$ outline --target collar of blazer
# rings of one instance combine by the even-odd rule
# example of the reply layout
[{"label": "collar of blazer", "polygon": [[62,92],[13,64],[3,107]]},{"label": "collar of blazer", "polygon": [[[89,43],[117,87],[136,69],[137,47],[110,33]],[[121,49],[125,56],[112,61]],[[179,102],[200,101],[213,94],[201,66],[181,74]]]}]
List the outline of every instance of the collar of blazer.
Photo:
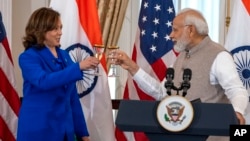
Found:
[{"label": "collar of blazer", "polygon": [[57,71],[58,69],[55,64],[57,60],[59,57],[62,61],[63,68],[64,67],[66,67],[67,61],[66,57],[62,50],[60,48],[56,48],[58,54],[58,58],[57,58],[55,58],[47,47],[43,47],[45,48],[39,49],[40,50],[35,49],[38,54],[40,55],[43,60],[52,71]]}]

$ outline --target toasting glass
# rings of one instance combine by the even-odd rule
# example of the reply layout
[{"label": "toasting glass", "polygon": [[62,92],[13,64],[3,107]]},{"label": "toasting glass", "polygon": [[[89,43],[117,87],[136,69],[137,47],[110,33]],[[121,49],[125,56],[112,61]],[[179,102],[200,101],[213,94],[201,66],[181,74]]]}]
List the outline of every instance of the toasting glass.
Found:
[{"label": "toasting glass", "polygon": [[[110,77],[118,77],[119,75],[117,73],[117,65],[113,64],[110,65],[111,73],[109,76]],[[116,50],[120,48],[117,46],[109,46],[109,50],[110,48],[112,50],[110,55],[113,56],[117,55],[116,54]],[[112,59],[111,58],[111,62],[114,62],[116,60]]]},{"label": "toasting glass", "polygon": [[[103,55],[104,46],[102,45],[95,44],[93,47],[94,51],[94,57],[95,57],[100,60],[101,60],[101,59]],[[97,76],[101,76],[100,72],[99,74],[99,70],[98,65],[95,69],[95,70],[93,75]]]}]

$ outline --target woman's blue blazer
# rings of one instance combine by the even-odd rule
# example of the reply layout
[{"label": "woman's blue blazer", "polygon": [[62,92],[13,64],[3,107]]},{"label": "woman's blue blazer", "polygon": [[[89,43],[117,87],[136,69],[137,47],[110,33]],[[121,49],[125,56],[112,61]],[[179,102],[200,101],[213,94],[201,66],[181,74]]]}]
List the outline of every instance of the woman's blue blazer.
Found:
[{"label": "woman's blue blazer", "polygon": [[47,47],[40,49],[33,47],[31,47],[19,56],[19,64],[21,69],[23,80],[23,99],[19,115],[18,124],[17,141],[63,141],[65,137],[69,141],[73,141],[75,136],[81,137],[88,135],[88,132],[83,112],[76,89],[76,81],[82,79],[83,75],[78,63],[74,63],[67,52],[59,48],[56,49],[62,64],[62,68],[58,67],[57,58],[54,57]]}]

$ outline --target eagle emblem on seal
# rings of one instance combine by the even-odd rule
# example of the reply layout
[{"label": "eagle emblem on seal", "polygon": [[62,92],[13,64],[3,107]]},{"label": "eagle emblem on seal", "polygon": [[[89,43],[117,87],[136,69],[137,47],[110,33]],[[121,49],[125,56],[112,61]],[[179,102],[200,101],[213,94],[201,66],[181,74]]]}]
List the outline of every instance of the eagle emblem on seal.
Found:
[{"label": "eagle emblem on seal", "polygon": [[178,102],[174,102],[172,103],[168,104],[170,105],[166,105],[167,113],[165,115],[165,120],[168,122],[172,122],[174,124],[181,124],[186,117],[184,114],[183,116],[183,114],[185,107],[185,106]]}]

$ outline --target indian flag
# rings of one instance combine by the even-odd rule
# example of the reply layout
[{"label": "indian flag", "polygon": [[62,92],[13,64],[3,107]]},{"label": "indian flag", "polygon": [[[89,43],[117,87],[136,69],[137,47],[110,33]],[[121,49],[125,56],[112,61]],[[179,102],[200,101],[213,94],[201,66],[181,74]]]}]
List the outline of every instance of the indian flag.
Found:
[{"label": "indian flag", "polygon": [[[77,62],[86,58],[94,53],[93,45],[97,44],[101,45],[102,43],[101,29],[100,28],[98,15],[97,11],[96,0],[51,0],[50,7],[56,10],[61,14],[61,18],[63,26],[62,30],[63,34],[61,38],[61,48],[67,50],[72,58],[72,60]],[[115,141],[114,128],[114,124],[113,120],[111,99],[109,90],[107,72],[106,66],[105,57],[102,57],[101,63],[98,68],[102,76],[97,76],[91,75],[92,71],[84,71],[84,75],[83,80],[77,82],[77,87],[80,99],[84,112],[90,136],[91,141]]]}]

